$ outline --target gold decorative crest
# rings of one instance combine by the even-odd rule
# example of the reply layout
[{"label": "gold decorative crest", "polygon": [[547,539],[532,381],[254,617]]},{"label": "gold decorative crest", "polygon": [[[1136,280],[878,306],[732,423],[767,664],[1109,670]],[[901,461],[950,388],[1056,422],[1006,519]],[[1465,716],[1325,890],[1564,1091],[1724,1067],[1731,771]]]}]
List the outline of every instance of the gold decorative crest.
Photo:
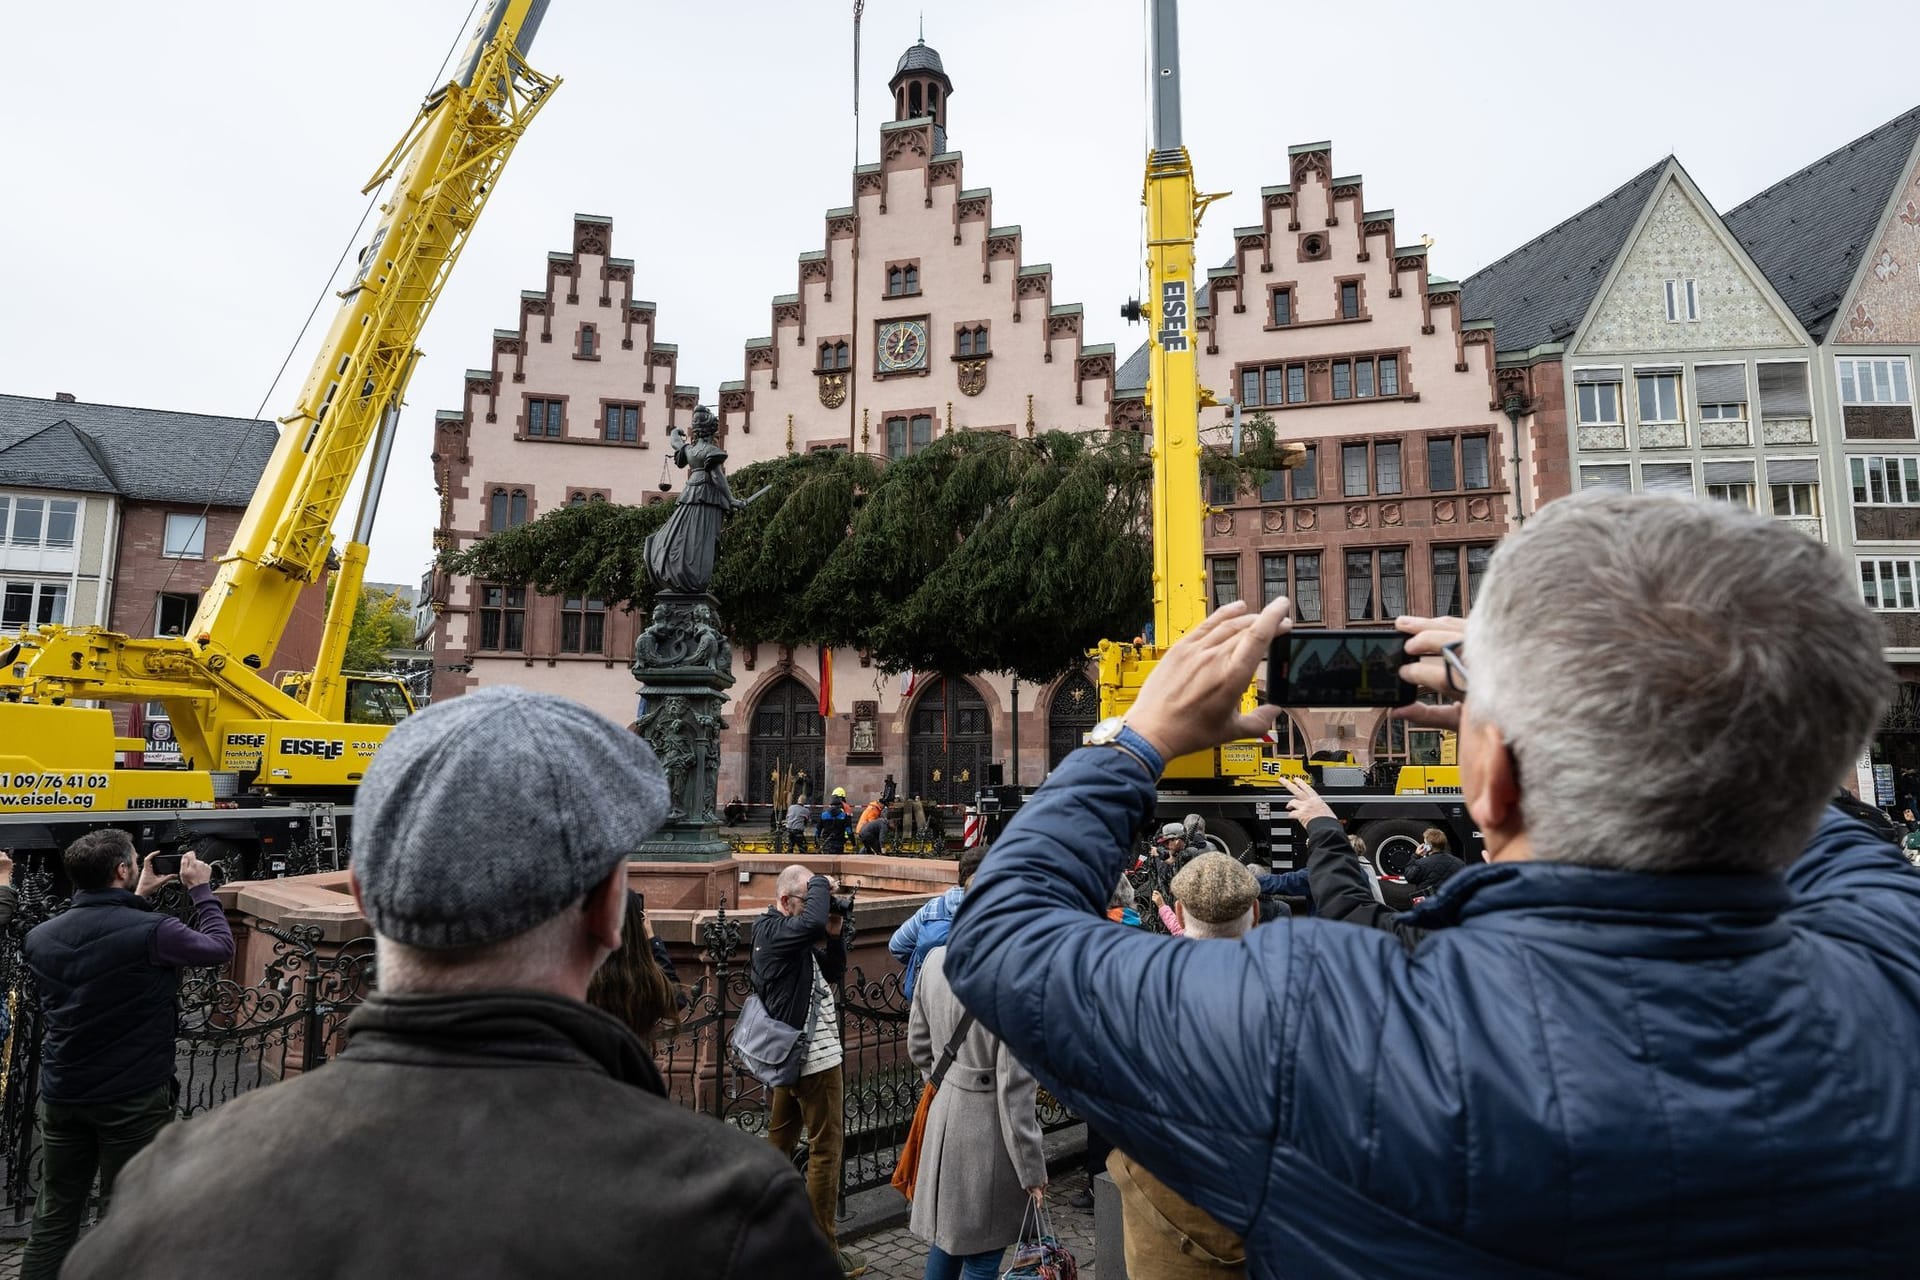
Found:
[{"label": "gold decorative crest", "polygon": [[964,395],[977,396],[983,391],[986,383],[987,362],[983,360],[962,361],[958,366],[959,388]]},{"label": "gold decorative crest", "polygon": [[838,408],[845,402],[847,395],[846,379],[844,374],[823,374],[819,376],[819,397],[823,406],[830,409]]}]

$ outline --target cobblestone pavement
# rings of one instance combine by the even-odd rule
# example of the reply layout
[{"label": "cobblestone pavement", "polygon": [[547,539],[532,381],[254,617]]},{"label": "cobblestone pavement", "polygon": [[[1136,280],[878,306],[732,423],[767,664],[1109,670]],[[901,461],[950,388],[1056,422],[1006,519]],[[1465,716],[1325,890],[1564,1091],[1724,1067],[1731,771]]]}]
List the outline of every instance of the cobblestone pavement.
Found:
[{"label": "cobblestone pavement", "polygon": [[20,1273],[21,1263],[25,1248],[25,1240],[16,1241],[0,1241],[0,1280],[18,1280]]},{"label": "cobblestone pavement", "polygon": [[[1088,1188],[1088,1175],[1077,1169],[1059,1174],[1049,1185],[1047,1200],[1056,1234],[1074,1253],[1082,1280],[1094,1280],[1094,1215],[1092,1210],[1077,1210],[1068,1206],[1068,1198]],[[847,1247],[861,1254],[869,1264],[863,1280],[922,1280],[927,1248],[904,1224],[848,1242]],[[11,1274],[0,1269],[0,1280]]]}]

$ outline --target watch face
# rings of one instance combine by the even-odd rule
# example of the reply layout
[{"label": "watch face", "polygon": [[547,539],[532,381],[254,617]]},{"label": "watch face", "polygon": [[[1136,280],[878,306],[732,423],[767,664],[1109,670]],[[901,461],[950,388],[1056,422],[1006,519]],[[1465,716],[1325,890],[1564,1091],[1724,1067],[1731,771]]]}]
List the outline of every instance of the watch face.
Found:
[{"label": "watch face", "polygon": [[1109,717],[1096,724],[1088,734],[1086,740],[1089,745],[1103,745],[1116,741],[1125,721],[1120,717]]},{"label": "watch face", "polygon": [[886,321],[880,324],[877,348],[877,367],[883,373],[920,369],[925,366],[927,355],[927,328],[924,320]]}]

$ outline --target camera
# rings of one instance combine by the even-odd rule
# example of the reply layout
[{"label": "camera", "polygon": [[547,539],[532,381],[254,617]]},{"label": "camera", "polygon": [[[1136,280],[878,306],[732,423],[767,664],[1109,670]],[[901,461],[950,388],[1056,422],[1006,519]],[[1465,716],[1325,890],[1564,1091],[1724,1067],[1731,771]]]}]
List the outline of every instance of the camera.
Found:
[{"label": "camera", "polygon": [[830,916],[852,917],[854,909],[854,897],[850,892],[847,896],[830,895]]}]

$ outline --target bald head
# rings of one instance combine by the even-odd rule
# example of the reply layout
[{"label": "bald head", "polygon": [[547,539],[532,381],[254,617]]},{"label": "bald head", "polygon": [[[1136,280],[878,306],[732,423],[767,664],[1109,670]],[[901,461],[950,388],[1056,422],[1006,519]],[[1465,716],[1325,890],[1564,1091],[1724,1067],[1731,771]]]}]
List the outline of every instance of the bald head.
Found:
[{"label": "bald head", "polygon": [[792,915],[803,909],[805,897],[813,876],[809,869],[799,864],[792,864],[782,870],[777,880],[778,908],[783,914]]}]

